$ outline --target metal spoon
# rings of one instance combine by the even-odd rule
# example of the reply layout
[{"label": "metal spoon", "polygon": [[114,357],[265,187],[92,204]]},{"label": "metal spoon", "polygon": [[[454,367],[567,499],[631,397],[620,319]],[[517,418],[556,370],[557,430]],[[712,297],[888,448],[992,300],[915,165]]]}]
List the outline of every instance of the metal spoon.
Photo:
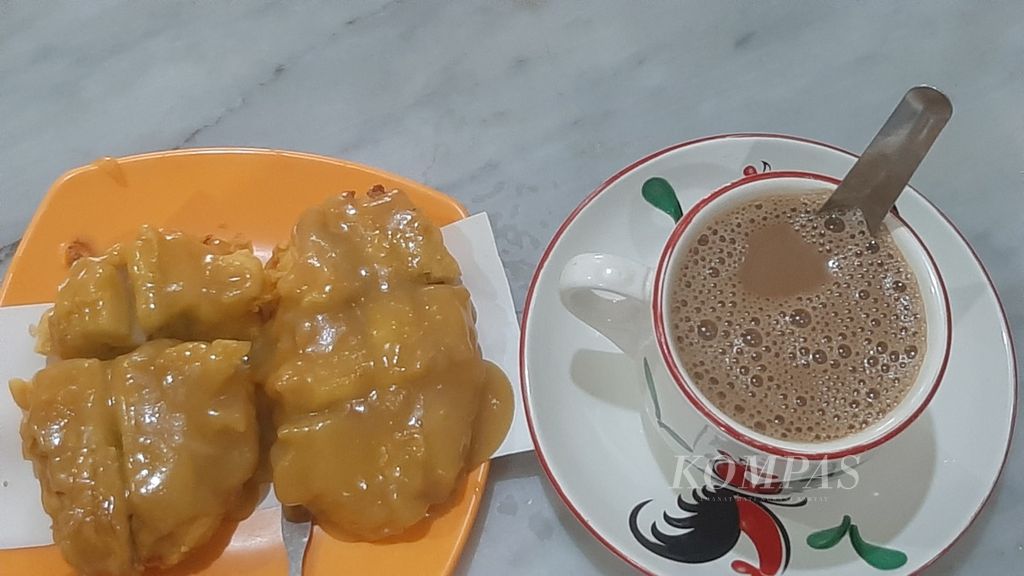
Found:
[{"label": "metal spoon", "polygon": [[822,208],[822,212],[853,208],[860,208],[872,236],[877,233],[885,216],[893,207],[898,197],[952,115],[952,104],[942,92],[930,86],[917,86],[908,91],[868,146]]}]

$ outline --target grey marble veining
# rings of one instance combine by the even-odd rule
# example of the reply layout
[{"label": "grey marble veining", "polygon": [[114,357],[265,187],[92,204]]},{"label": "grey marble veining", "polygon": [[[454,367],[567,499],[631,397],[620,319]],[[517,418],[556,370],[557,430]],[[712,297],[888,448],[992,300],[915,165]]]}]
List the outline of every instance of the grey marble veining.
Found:
[{"label": "grey marble veining", "polygon": [[[371,164],[420,180],[457,197],[473,211],[489,211],[517,304],[520,308],[536,261],[554,230],[574,206],[603,179],[649,151],[689,138],[731,131],[768,131],[802,135],[858,150],[863,148],[907,86],[925,82],[944,88],[956,106],[955,116],[912,182],[958,223],[988,266],[1006,303],[1016,337],[1024,336],[1024,232],[1018,224],[1024,207],[1024,4],[1013,0],[978,3],[953,0],[922,2],[673,1],[467,0],[316,2],[38,2],[0,1],[0,247],[17,240],[50,183],[65,170],[102,156],[190,146],[243,145],[305,150]],[[576,523],[549,487],[532,454],[497,461],[483,514],[460,569],[469,574],[629,573]],[[1024,450],[1018,442],[990,505],[958,544],[929,570],[933,573],[1014,573],[1024,558]]]},{"label": "grey marble veining", "polygon": [[0,283],[3,279],[10,262],[19,244],[18,240],[11,243],[0,247]]}]

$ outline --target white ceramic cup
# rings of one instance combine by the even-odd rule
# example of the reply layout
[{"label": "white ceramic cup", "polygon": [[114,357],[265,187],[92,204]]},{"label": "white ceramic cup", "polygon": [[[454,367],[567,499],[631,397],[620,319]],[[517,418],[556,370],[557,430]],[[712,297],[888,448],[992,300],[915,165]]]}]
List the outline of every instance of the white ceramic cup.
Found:
[{"label": "white ceramic cup", "polygon": [[565,307],[635,360],[646,401],[646,416],[675,455],[705,458],[716,475],[739,473],[739,478],[721,478],[733,487],[760,493],[774,493],[816,485],[843,470],[853,468],[872,451],[892,440],[921,414],[937,390],[947,364],[951,343],[951,313],[944,284],[930,252],[912,228],[893,211],[883,222],[907,260],[919,284],[926,325],[926,349],[917,378],[901,403],[869,428],[839,439],[815,443],[788,441],[772,437],[742,425],[714,406],[694,385],[672,342],[667,315],[670,294],[684,249],[712,218],[735,206],[760,197],[833,190],[839,181],[831,177],[807,172],[770,172],[749,176],[720,188],[691,208],[677,224],[664,247],[656,269],[626,258],[605,254],[580,254],[567,262],[560,279],[560,295]]}]

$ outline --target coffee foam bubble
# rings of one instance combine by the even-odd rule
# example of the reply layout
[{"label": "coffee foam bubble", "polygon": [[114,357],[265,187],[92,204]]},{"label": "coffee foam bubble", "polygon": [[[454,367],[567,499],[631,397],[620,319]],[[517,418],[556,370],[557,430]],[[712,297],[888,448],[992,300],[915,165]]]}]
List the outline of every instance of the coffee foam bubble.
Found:
[{"label": "coffee foam bubble", "polygon": [[[860,214],[848,213],[823,216],[816,214],[827,193],[769,197],[746,203],[716,217],[685,248],[673,281],[670,306],[671,330],[679,354],[695,385],[716,407],[741,424],[772,437],[799,442],[820,442],[841,438],[863,430],[884,417],[900,403],[918,375],[925,346],[925,325],[918,285],[908,264],[886,230],[872,239]],[[789,223],[802,239],[827,258],[830,281],[815,289],[784,297],[762,297],[745,286],[738,277],[752,231],[781,222]]]}]

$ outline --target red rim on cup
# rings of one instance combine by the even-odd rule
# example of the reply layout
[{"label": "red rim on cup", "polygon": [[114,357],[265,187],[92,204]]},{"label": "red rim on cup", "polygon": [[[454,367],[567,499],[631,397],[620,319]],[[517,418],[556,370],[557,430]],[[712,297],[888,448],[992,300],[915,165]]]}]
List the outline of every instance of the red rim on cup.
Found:
[{"label": "red rim on cup", "polygon": [[[664,291],[670,263],[683,235],[697,216],[709,205],[724,195],[736,189],[756,182],[786,178],[811,180],[834,186],[841,181],[830,176],[800,171],[780,171],[754,174],[730,183],[713,192],[693,206],[677,224],[671,234],[659,259],[654,282],[653,307],[653,322],[659,350],[672,378],[693,407],[725,433],[738,442],[767,453],[783,457],[794,457],[812,460],[838,459],[863,453],[892,439],[909,426],[927,407],[942,381],[948,363],[952,341],[952,314],[945,284],[932,255],[915,230],[894,210],[890,215],[908,230],[922,250],[935,276],[941,295],[941,304],[945,312],[945,338],[941,345],[941,362],[923,398],[913,411],[880,436],[838,449],[830,450],[816,450],[813,443],[803,443],[808,450],[792,450],[757,439],[729,419],[718,414],[688,380],[675,357],[664,319]],[[929,355],[934,344],[929,343]]]}]

